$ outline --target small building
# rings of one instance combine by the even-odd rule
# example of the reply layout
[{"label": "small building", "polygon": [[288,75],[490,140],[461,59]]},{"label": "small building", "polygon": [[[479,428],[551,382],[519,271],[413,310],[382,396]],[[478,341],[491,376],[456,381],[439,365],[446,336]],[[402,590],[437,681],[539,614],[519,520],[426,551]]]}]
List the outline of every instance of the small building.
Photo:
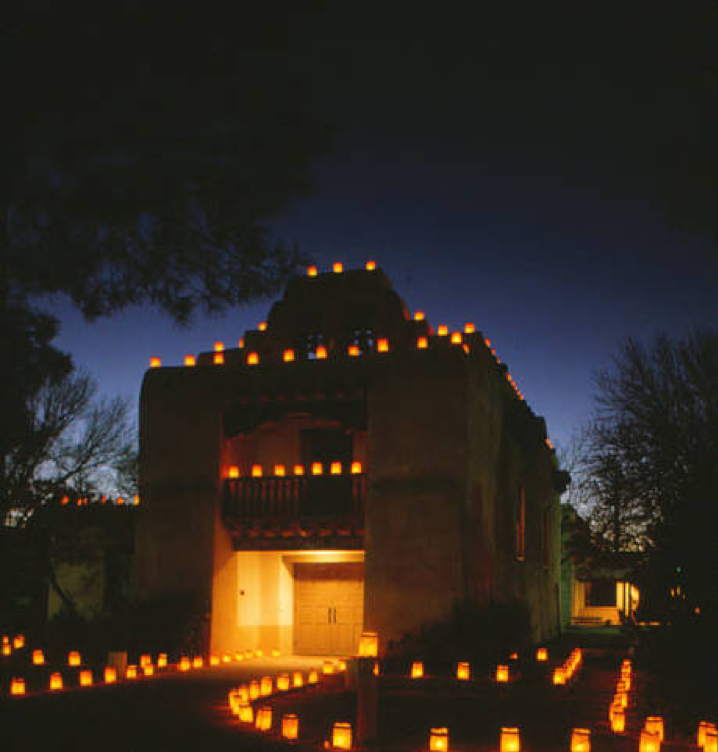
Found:
[{"label": "small building", "polygon": [[371,264],[364,270],[315,273],[292,280],[263,323],[230,348],[221,343],[182,366],[149,368],[142,385],[140,413],[140,476],[142,504],[138,509],[134,578],[136,597],[143,601],[178,595],[193,595],[207,613],[212,652],[263,648],[298,654],[353,654],[363,629],[379,632],[381,646],[446,615],[457,602],[524,602],[529,609],[535,639],[545,639],[559,630],[560,524],[558,497],[564,481],[547,438],[544,420],[534,415],[488,341],[469,324],[459,333],[433,328],[420,312],[412,316],[384,273]]}]

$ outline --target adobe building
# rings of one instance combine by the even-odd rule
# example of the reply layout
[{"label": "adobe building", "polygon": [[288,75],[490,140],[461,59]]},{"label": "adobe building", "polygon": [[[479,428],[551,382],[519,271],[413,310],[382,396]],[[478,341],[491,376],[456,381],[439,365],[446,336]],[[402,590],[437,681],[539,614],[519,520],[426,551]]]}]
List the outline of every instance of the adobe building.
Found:
[{"label": "adobe building", "polygon": [[196,597],[208,611],[212,652],[263,648],[298,654],[354,654],[362,630],[378,631],[382,651],[389,641],[447,615],[457,601],[522,601],[529,607],[535,639],[544,639],[559,630],[560,528],[558,496],[562,479],[541,418],[534,415],[483,335],[468,324],[463,332],[434,331],[420,313],[412,317],[384,273],[369,263],[366,270],[329,272],[293,279],[258,330],[247,331],[235,350],[218,344],[184,366],[149,368],[142,387],[140,416],[142,505],[138,509],[135,563],[135,595],[141,600],[182,594]]}]

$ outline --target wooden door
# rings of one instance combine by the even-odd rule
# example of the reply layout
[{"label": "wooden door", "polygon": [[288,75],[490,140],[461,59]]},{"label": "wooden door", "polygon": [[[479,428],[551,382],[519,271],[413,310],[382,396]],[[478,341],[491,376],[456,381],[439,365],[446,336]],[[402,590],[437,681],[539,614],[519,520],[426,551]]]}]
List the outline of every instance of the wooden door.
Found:
[{"label": "wooden door", "polygon": [[350,655],[356,653],[363,623],[363,587],[364,563],[328,563],[324,564],[294,564],[294,653],[309,655]]}]

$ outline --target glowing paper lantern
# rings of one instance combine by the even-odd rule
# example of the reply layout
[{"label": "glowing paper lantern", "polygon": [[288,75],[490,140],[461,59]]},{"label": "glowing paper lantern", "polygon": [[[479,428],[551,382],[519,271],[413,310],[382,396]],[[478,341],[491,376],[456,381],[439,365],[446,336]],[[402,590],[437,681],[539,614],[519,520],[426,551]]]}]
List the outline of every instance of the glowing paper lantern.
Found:
[{"label": "glowing paper lantern", "polygon": [[295,359],[295,354],[294,350],[290,349],[283,351],[283,361],[286,362],[293,362]]},{"label": "glowing paper lantern", "polygon": [[238,661],[243,661],[245,658],[244,653],[240,652],[235,652],[234,656],[234,660],[240,662]]},{"label": "glowing paper lantern", "polygon": [[216,365],[220,365],[225,363],[224,353],[222,352],[215,352],[213,356],[213,363]]},{"label": "glowing paper lantern", "polygon": [[249,694],[250,700],[256,700],[260,695],[260,682],[256,680],[251,680],[249,687]]},{"label": "glowing paper lantern", "polygon": [[324,346],[319,346],[316,348],[315,355],[316,359],[326,359],[327,357],[327,348]]},{"label": "glowing paper lantern", "polygon": [[93,682],[92,672],[89,670],[82,670],[79,675],[79,682],[81,687],[92,686]]},{"label": "glowing paper lantern", "polygon": [[245,650],[244,658],[248,660],[253,658],[254,656],[254,652],[250,650],[246,651]]},{"label": "glowing paper lantern", "polygon": [[13,646],[15,650],[23,648],[25,644],[25,640],[24,635],[20,634],[21,635],[16,635],[13,641]]},{"label": "glowing paper lantern", "polygon": [[347,667],[347,664],[345,660],[341,659],[340,658],[337,662],[337,668],[339,672],[341,672],[346,671]]},{"label": "glowing paper lantern", "polygon": [[271,695],[273,691],[273,682],[272,677],[268,676],[264,676],[261,680],[260,689],[260,695],[263,696]]},{"label": "glowing paper lantern", "polygon": [[661,740],[659,736],[643,729],[640,734],[639,745],[639,752],[660,752],[661,744]]},{"label": "glowing paper lantern", "polygon": [[241,349],[243,349],[245,345],[244,338],[240,338],[238,342],[238,347]]},{"label": "glowing paper lantern", "polygon": [[293,672],[293,685],[295,688],[302,687],[304,682],[303,677],[301,672]]},{"label": "glowing paper lantern", "polygon": [[514,727],[505,727],[501,729],[500,744],[500,752],[520,752],[520,738],[519,729]]},{"label": "glowing paper lantern", "polygon": [[70,651],[68,655],[68,665],[71,666],[76,667],[81,665],[81,657],[79,651]]},{"label": "glowing paper lantern", "polygon": [[417,339],[416,345],[417,349],[427,349],[428,347],[428,338],[423,336],[418,338]]},{"label": "glowing paper lantern", "polygon": [[376,269],[376,262],[373,260],[368,260],[365,265],[365,269],[368,271],[372,271]]},{"label": "glowing paper lantern", "polygon": [[3,656],[7,656],[11,655],[12,651],[12,648],[10,643],[5,641],[2,645],[2,654]]},{"label": "glowing paper lantern", "polygon": [[358,345],[350,345],[347,352],[350,357],[358,357],[360,353]]},{"label": "glowing paper lantern", "polygon": [[374,665],[373,670],[372,672],[374,676],[379,676],[380,674],[380,670],[379,663],[377,660]]},{"label": "glowing paper lantern", "polygon": [[472,334],[475,333],[475,324],[469,322],[464,324],[464,333],[468,334]]},{"label": "glowing paper lantern", "polygon": [[333,724],[331,745],[333,749],[350,750],[352,745],[352,731],[351,724],[347,722],[336,722]]},{"label": "glowing paper lantern", "polygon": [[222,341],[216,341],[214,345],[214,351],[217,352],[222,352],[224,349],[224,345]]},{"label": "glowing paper lantern", "polygon": [[282,716],[281,729],[281,736],[290,740],[296,740],[298,737],[298,717],[294,714],[285,714]]},{"label": "glowing paper lantern", "polygon": [[139,663],[140,667],[143,668],[147,665],[150,665],[152,661],[151,660],[151,656],[148,654],[144,654],[140,656]]},{"label": "glowing paper lantern", "polygon": [[424,667],[422,662],[413,662],[411,669],[411,678],[422,678],[424,674]]},{"label": "glowing paper lantern", "polygon": [[223,664],[224,663],[230,663],[232,659],[231,658],[230,654],[226,653],[224,653],[221,659]]},{"label": "glowing paper lantern", "polygon": [[161,358],[157,357],[152,357],[150,360],[150,367],[153,368],[160,367],[161,365]]},{"label": "glowing paper lantern", "polygon": [[470,680],[470,664],[467,662],[459,662],[457,665],[457,669],[456,673],[457,679],[464,680]]},{"label": "glowing paper lantern", "polygon": [[330,474],[334,475],[338,475],[342,474],[342,466],[341,462],[332,462],[330,466]]},{"label": "glowing paper lantern", "polygon": [[548,661],[548,652],[545,647],[541,647],[537,649],[536,660],[540,662]]},{"label": "glowing paper lantern", "polygon": [[263,332],[267,330],[267,322],[259,322],[258,326],[258,330]]},{"label": "glowing paper lantern", "polygon": [[334,262],[332,268],[334,273],[342,273],[343,271],[343,264],[340,262]]},{"label": "glowing paper lantern", "polygon": [[322,667],[322,673],[326,675],[333,674],[335,669],[333,662],[328,660],[324,660]]},{"label": "glowing paper lantern", "polygon": [[154,675],[154,666],[151,664],[146,664],[146,665],[142,667],[143,672],[145,676],[146,677],[150,677]]},{"label": "glowing paper lantern", "polygon": [[32,663],[35,665],[42,665],[45,663],[45,659],[43,651],[39,649],[37,649],[32,652]]},{"label": "glowing paper lantern", "polygon": [[157,667],[160,668],[166,668],[168,664],[168,657],[166,653],[160,653],[157,660]]},{"label": "glowing paper lantern", "polygon": [[193,668],[198,669],[203,667],[203,659],[201,656],[197,656],[193,658],[192,665]]},{"label": "glowing paper lantern", "polygon": [[111,684],[116,682],[117,678],[117,674],[115,668],[111,666],[106,666],[104,670],[104,680],[106,684]]},{"label": "glowing paper lantern", "polygon": [[414,320],[417,321],[423,321],[425,318],[425,314],[423,311],[419,310],[414,313]]},{"label": "glowing paper lantern", "polygon": [[296,464],[298,465],[294,465],[293,471],[295,476],[303,476],[304,474],[304,466],[300,464]]},{"label": "glowing paper lantern", "polygon": [[380,338],[377,342],[377,349],[380,353],[389,351],[389,344],[388,339],[384,338]]},{"label": "glowing paper lantern", "polygon": [[362,466],[361,462],[357,461],[353,461],[351,465],[351,474],[361,474],[362,472]]},{"label": "glowing paper lantern", "polygon": [[128,665],[125,674],[125,678],[129,680],[133,680],[137,678],[137,666],[133,665]]},{"label": "glowing paper lantern", "polygon": [[263,706],[258,709],[255,725],[256,729],[262,731],[270,731],[272,726],[272,708],[269,706]]},{"label": "glowing paper lantern", "polygon": [[316,684],[318,681],[318,672],[315,670],[311,670],[308,675],[307,682],[309,684]]},{"label": "glowing paper lantern", "polygon": [[210,666],[216,666],[220,665],[220,657],[215,655],[211,655],[209,660]]},{"label": "glowing paper lantern", "polygon": [[509,669],[507,665],[498,665],[496,669],[496,673],[495,677],[497,683],[507,683],[509,680]]},{"label": "glowing paper lantern", "polygon": [[245,684],[240,686],[235,690],[239,700],[244,701],[249,701],[250,697],[249,696],[249,686]]},{"label": "glowing paper lantern", "polygon": [[312,265],[307,268],[307,275],[311,277],[316,277],[318,272],[317,267]]},{"label": "glowing paper lantern", "polygon": [[184,359],[184,365],[187,367],[191,367],[196,365],[196,359],[194,355],[186,355]]},{"label": "glowing paper lantern", "polygon": [[591,747],[590,742],[590,730],[583,728],[572,728],[571,742],[571,746],[570,748],[571,752],[590,752]]},{"label": "glowing paper lantern", "polygon": [[237,465],[231,465],[228,469],[228,477],[231,479],[235,479],[240,477],[240,473],[239,468]]},{"label": "glowing paper lantern", "polygon": [[448,334],[448,326],[446,325],[439,325],[437,332],[438,336],[447,336]]},{"label": "glowing paper lantern", "polygon": [[24,695],[26,691],[24,678],[16,677],[11,680],[10,689],[10,694],[14,696],[19,696]]},{"label": "glowing paper lantern", "polygon": [[562,685],[566,684],[566,671],[564,667],[555,667],[553,674],[552,681],[554,685]]},{"label": "glowing paper lantern", "polygon": [[449,744],[448,729],[444,727],[440,728],[430,728],[429,748],[430,752],[448,752],[449,748]]},{"label": "glowing paper lantern", "polygon": [[277,679],[276,687],[278,691],[285,691],[289,690],[290,686],[290,678],[288,674],[281,674]]},{"label": "glowing paper lantern", "polygon": [[715,727],[707,729],[704,734],[703,752],[718,752],[718,732]]},{"label": "glowing paper lantern", "polygon": [[706,721],[700,721],[699,723],[697,735],[697,745],[702,748],[705,746],[705,742],[706,734],[709,730],[715,732],[716,728],[714,724],[710,722]]},{"label": "glowing paper lantern", "polygon": [[238,708],[237,714],[240,721],[246,723],[253,723],[253,711],[252,707],[248,702],[244,701],[239,703]]},{"label": "glowing paper lantern", "polygon": [[257,478],[262,477],[262,466],[258,464],[254,464],[256,465],[252,465],[251,471],[251,475],[253,478]]},{"label": "glowing paper lantern", "polygon": [[662,742],[664,739],[664,727],[663,718],[659,716],[650,716],[645,719],[644,729],[648,732],[657,735]]},{"label": "glowing paper lantern", "polygon": [[611,728],[614,733],[624,733],[625,729],[625,713],[622,706],[613,706],[610,719],[611,724]]},{"label": "glowing paper lantern", "polygon": [[359,656],[364,657],[376,657],[378,654],[378,633],[374,632],[362,632],[359,644]]},{"label": "glowing paper lantern", "polygon": [[257,352],[250,352],[247,356],[246,362],[248,366],[259,365],[259,356]]},{"label": "glowing paper lantern", "polygon": [[186,671],[190,670],[191,666],[191,662],[187,656],[182,656],[180,660],[179,667],[179,671]]},{"label": "glowing paper lantern", "polygon": [[63,686],[63,682],[61,674],[59,672],[55,672],[50,675],[49,689],[52,691],[57,691],[62,690]]},{"label": "glowing paper lantern", "polygon": [[312,475],[321,475],[323,472],[323,468],[322,463],[318,462],[314,462],[311,467]]},{"label": "glowing paper lantern", "polygon": [[461,332],[453,332],[451,335],[451,344],[462,344],[462,340],[463,341]]}]

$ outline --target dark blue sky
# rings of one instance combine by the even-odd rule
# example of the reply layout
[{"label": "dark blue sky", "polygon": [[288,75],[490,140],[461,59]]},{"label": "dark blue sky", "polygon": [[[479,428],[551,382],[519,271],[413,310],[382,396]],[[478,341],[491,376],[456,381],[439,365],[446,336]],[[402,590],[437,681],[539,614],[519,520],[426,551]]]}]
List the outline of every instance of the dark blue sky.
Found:
[{"label": "dark blue sky", "polygon": [[[701,17],[624,18],[619,26],[607,19],[561,18],[562,23],[469,6],[438,25],[432,15],[383,13],[379,19],[350,2],[340,11],[326,12],[311,35],[296,40],[298,67],[313,79],[337,130],[332,150],[314,166],[314,195],[293,205],[271,223],[278,237],[294,240],[326,270],[335,259],[356,268],[372,257],[389,275],[411,310],[422,308],[434,326],[444,322],[455,328],[470,320],[490,338],[535,411],[546,417],[551,438],[562,445],[591,412],[592,372],[607,365],[625,337],[647,338],[662,329],[679,337],[693,327],[718,322],[718,259],[707,233],[678,230],[665,201],[665,185],[684,196],[694,189],[687,146],[700,142],[705,124],[696,91],[674,74],[702,52]],[[183,331],[154,310],[138,309],[89,325],[63,301],[52,302],[64,325],[58,343],[97,378],[103,391],[137,398],[142,375],[153,354],[169,365],[222,339],[228,347],[264,317],[272,301],[212,319],[200,318]],[[689,163],[678,178],[673,163]]]}]

